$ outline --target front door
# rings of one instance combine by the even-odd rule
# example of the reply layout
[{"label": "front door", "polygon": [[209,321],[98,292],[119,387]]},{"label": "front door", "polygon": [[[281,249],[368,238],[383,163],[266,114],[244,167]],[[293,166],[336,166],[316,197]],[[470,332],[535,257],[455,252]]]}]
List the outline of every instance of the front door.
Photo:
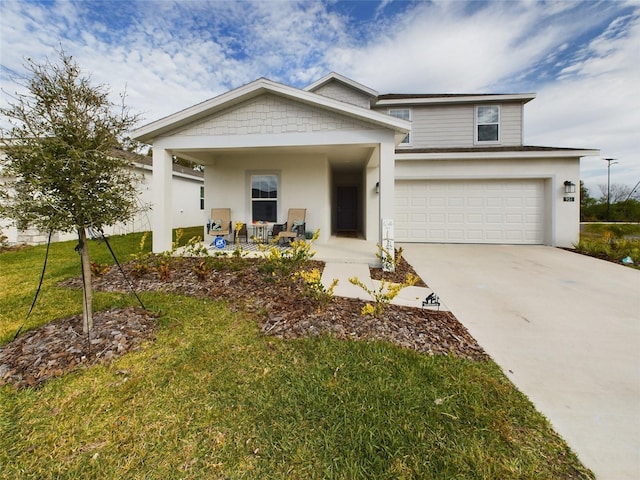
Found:
[{"label": "front door", "polygon": [[338,232],[356,232],[358,229],[358,186],[337,186],[337,219],[336,226]]}]

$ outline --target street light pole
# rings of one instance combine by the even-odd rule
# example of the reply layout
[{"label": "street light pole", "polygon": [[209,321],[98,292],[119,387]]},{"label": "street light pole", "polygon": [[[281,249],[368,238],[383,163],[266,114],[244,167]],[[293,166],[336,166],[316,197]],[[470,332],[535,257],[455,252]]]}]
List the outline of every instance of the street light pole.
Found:
[{"label": "street light pole", "polygon": [[611,221],[610,220],[610,167],[612,163],[615,164],[617,163],[614,158],[606,158],[602,160],[604,160],[608,162],[608,167],[607,165],[608,171],[607,193],[607,222]]}]

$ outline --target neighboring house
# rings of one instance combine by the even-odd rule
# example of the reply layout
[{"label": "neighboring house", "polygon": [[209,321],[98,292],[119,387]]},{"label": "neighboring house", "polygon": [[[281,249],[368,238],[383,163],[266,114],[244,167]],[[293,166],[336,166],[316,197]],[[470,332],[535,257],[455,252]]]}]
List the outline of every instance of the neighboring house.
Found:
[{"label": "neighboring house", "polygon": [[[172,228],[189,227],[201,224],[204,210],[204,196],[203,173],[175,164],[172,167],[172,177],[170,185],[173,199],[170,210],[163,213],[169,215]],[[142,175],[137,201],[141,208],[147,208],[130,221],[105,228],[105,233],[109,235],[117,235],[151,230],[151,219],[153,207],[153,197],[151,189],[153,172],[152,171],[152,158],[124,151],[120,151],[117,155],[123,155],[133,164],[136,171]],[[8,244],[25,244],[34,245],[46,243],[48,239],[48,233],[36,229],[18,230],[12,223],[10,219],[0,218],[0,233],[7,237]],[[63,241],[77,239],[77,233],[53,232],[52,241]],[[4,183],[0,177],[0,185]]]},{"label": "neighboring house", "polygon": [[378,243],[383,241],[383,223],[394,227],[384,235],[394,234],[396,242],[496,243],[570,246],[579,239],[579,157],[598,155],[598,150],[529,146],[523,145],[523,112],[525,104],[535,98],[535,94],[470,94],[466,95],[382,94],[333,72],[302,90],[262,78],[139,128],[133,133],[136,139],[153,145],[154,197],[153,248],[156,253],[171,247],[171,158],[176,155],[204,165],[205,209],[200,222],[206,223],[211,207],[231,207],[232,221],[285,221],[289,208],[307,208],[307,230],[320,230],[319,244],[344,231]]}]

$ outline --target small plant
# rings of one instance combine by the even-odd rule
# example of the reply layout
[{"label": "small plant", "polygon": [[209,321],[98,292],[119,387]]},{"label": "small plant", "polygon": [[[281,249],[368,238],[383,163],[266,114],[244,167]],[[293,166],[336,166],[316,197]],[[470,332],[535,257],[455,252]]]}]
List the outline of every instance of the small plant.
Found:
[{"label": "small plant", "polygon": [[149,259],[150,261],[151,252],[145,250],[145,245],[147,236],[149,232],[144,232],[139,243],[138,252],[131,254],[132,262],[132,274],[137,277],[140,277],[149,272],[150,270]]},{"label": "small plant", "polygon": [[360,287],[368,293],[374,301],[373,304],[367,303],[361,310],[361,316],[372,316],[378,318],[390,303],[399,293],[403,288],[415,285],[418,281],[418,277],[412,274],[408,274],[405,282],[399,284],[382,280],[380,286],[377,290],[371,289],[356,277],[349,278],[350,283]]},{"label": "small plant", "polygon": [[172,242],[172,248],[171,252],[174,253],[179,248],[181,239],[184,235],[184,230],[180,228],[176,230],[175,235],[175,241]]},{"label": "small plant", "polygon": [[292,273],[301,269],[316,253],[311,250],[313,242],[319,237],[319,230],[316,230],[310,242],[303,239],[296,239],[290,243],[290,248],[283,250],[277,247],[276,243],[279,239],[274,239],[269,246],[261,246],[261,251],[265,253],[265,262],[260,268],[261,272],[281,280],[285,278],[292,278]]},{"label": "small plant", "polygon": [[381,244],[377,244],[378,251],[375,256],[381,261],[383,271],[388,272],[393,272],[399,265],[401,261],[402,257],[403,250],[400,246],[395,252],[395,256],[391,254],[392,253],[381,245]]},{"label": "small plant", "polygon": [[175,248],[171,252],[167,251],[155,256],[155,260],[153,269],[158,277],[161,281],[168,281],[171,277],[171,270],[173,266],[174,260],[173,252],[175,252]]},{"label": "small plant", "polygon": [[183,253],[184,256],[203,257],[209,256],[209,252],[202,242],[202,237],[195,236],[190,238],[184,248]]},{"label": "small plant", "polygon": [[90,265],[92,276],[96,277],[100,277],[107,273],[110,269],[110,266],[107,264],[101,264],[93,262],[91,262]]},{"label": "small plant", "polygon": [[328,288],[323,285],[321,279],[322,274],[319,269],[315,268],[309,271],[305,271],[303,270],[295,273],[294,276],[301,279],[303,283],[303,295],[316,303],[321,307],[323,307],[330,303],[334,296],[333,292],[338,283],[338,279],[334,279]]},{"label": "small plant", "polygon": [[204,258],[198,261],[192,268],[194,273],[200,281],[206,280],[206,278],[213,269],[213,266],[211,261],[211,257],[207,257],[209,258]]}]

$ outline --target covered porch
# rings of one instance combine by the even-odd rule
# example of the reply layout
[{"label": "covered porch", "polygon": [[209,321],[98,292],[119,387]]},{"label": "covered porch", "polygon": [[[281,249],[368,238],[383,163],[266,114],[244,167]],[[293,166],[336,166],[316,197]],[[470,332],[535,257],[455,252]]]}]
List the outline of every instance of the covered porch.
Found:
[{"label": "covered porch", "polygon": [[381,242],[381,223],[383,219],[393,219],[395,147],[411,129],[409,122],[362,107],[286,86],[264,79],[259,80],[145,126],[134,132],[134,138],[153,145],[153,252],[162,252],[171,248],[170,210],[172,198],[171,167],[174,157],[181,157],[204,165],[203,233],[212,208],[231,208],[231,221],[251,225],[255,222],[282,223],[286,221],[288,210],[292,208],[306,209],[306,231],[320,230],[319,245],[328,242],[332,235],[343,232],[375,242]]},{"label": "covered porch", "polygon": [[311,234],[319,229],[320,235],[316,243],[321,246],[337,235],[366,240],[374,244],[381,243],[380,218],[393,218],[393,164],[394,146],[392,134],[390,142],[317,145],[220,148],[177,148],[161,150],[154,148],[154,175],[153,252],[162,252],[170,248],[170,230],[166,224],[166,211],[170,208],[172,191],[164,177],[170,170],[174,155],[204,165],[204,209],[202,213],[203,238],[210,243],[215,237],[208,233],[207,225],[211,220],[211,210],[215,208],[230,208],[232,231],[226,238],[228,242],[233,240],[233,229],[237,222],[246,224],[249,238],[257,234],[267,240],[273,225],[286,223],[289,209],[306,209],[305,230]]}]

